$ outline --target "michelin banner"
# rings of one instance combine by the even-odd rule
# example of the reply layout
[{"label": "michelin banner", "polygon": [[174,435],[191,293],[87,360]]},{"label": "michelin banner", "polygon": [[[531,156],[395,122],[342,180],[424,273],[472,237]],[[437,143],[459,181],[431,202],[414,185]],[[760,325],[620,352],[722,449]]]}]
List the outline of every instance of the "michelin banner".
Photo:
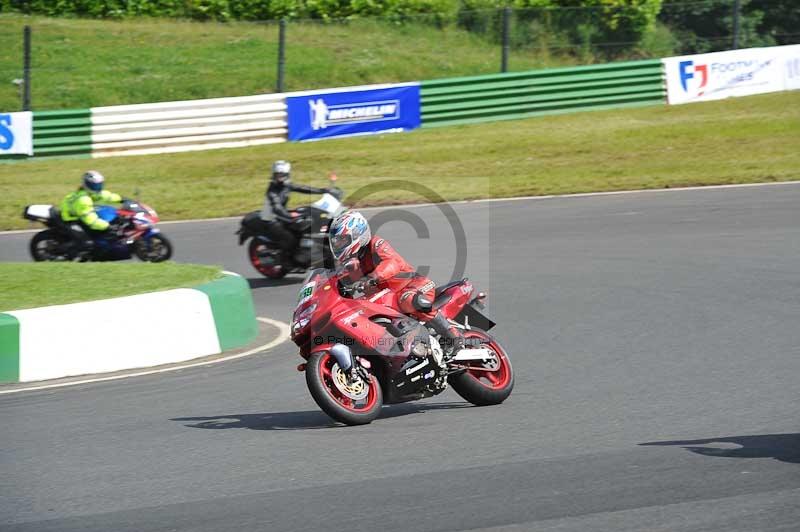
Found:
[{"label": "michelin banner", "polygon": [[675,104],[722,99],[729,97],[766,93],[800,88],[800,45],[776,47],[746,49],[697,55],[666,58],[662,60],[664,66],[667,85],[668,103]]},{"label": "michelin banner", "polygon": [[0,113],[0,156],[6,155],[17,154],[33,155],[32,112],[17,112],[15,113]]},{"label": "michelin banner", "polygon": [[418,82],[405,84],[362,86],[287,94],[288,136],[289,141],[299,141],[348,136],[408,131],[420,127],[420,88]]}]

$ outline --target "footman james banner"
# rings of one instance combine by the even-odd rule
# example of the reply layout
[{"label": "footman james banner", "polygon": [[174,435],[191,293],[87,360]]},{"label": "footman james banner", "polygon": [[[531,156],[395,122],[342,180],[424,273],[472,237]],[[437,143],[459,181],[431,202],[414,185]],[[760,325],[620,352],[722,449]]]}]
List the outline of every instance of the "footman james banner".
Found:
[{"label": "footman james banner", "polygon": [[669,104],[675,104],[714,100],[730,97],[773,92],[798,88],[798,84],[796,69],[800,46],[794,45],[766,48],[755,48],[668,58],[662,60],[665,71]]},{"label": "footman james banner", "polygon": [[0,113],[0,155],[18,154],[33,155],[32,124],[32,112],[17,112],[15,113]]},{"label": "footman james banner", "polygon": [[420,90],[418,82],[405,84],[362,86],[287,94],[288,130],[288,139],[292,141],[359,135],[408,131],[420,127]]}]

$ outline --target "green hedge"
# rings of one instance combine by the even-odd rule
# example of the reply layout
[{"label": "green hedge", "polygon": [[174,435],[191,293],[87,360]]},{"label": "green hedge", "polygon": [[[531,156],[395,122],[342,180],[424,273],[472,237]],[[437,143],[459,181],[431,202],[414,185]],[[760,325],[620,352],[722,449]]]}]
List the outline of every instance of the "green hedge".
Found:
[{"label": "green hedge", "polygon": [[143,16],[178,18],[188,18],[198,20],[271,20],[283,18],[300,18],[333,19],[362,16],[405,17],[420,14],[425,14],[445,17],[454,14],[459,0],[57,0],[0,0],[0,11],[11,11],[52,16],[75,16],[97,18],[121,18]]},{"label": "green hedge", "polygon": [[661,9],[662,0],[463,0],[458,15],[459,25],[471,31],[488,34],[496,41],[500,41],[502,12],[498,9],[507,6],[513,9],[511,45],[517,47],[535,45],[543,42],[564,47],[590,46],[594,43],[616,43],[619,50],[629,49],[654,31],[657,17]]}]

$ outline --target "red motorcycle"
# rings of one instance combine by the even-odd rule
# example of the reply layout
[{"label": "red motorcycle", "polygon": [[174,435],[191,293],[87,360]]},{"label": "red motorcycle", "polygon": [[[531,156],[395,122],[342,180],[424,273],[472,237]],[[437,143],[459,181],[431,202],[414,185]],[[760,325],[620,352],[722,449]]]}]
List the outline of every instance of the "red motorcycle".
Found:
[{"label": "red motorcycle", "polygon": [[423,324],[399,311],[396,294],[386,289],[370,294],[363,294],[349,282],[345,272],[318,269],[310,272],[300,292],[291,327],[292,340],[300,347],[300,354],[306,361],[298,366],[298,371],[305,371],[308,389],[318,406],[332,418],[348,425],[368,424],[378,416],[382,405],[416,400],[439,394],[450,385],[464,399],[478,406],[500,404],[510,395],[514,384],[514,375],[508,355],[500,344],[486,332],[496,325],[482,313],[485,293],[474,294],[474,286],[466,278],[437,288],[432,309],[439,310],[469,338],[473,338],[469,346],[446,358],[435,333]]}]

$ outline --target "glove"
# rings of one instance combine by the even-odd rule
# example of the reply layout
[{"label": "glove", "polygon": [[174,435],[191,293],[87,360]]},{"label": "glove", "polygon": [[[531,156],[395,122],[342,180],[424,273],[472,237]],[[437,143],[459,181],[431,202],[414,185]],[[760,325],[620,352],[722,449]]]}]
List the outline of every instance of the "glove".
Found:
[{"label": "glove", "polygon": [[310,221],[310,217],[308,216],[304,216],[297,214],[297,216],[294,216],[291,221],[292,224],[297,226],[301,226],[309,222]]},{"label": "glove", "polygon": [[124,230],[124,226],[126,225],[125,221],[117,219],[109,223],[108,229],[109,233],[119,236],[123,234]]},{"label": "glove", "polygon": [[371,288],[377,286],[378,282],[375,278],[370,276],[367,276],[357,281],[352,285],[355,290],[365,293]]},{"label": "glove", "polygon": [[360,270],[360,261],[356,258],[352,258],[345,262],[342,266],[341,271],[345,274],[347,279],[354,282],[363,276]]}]

